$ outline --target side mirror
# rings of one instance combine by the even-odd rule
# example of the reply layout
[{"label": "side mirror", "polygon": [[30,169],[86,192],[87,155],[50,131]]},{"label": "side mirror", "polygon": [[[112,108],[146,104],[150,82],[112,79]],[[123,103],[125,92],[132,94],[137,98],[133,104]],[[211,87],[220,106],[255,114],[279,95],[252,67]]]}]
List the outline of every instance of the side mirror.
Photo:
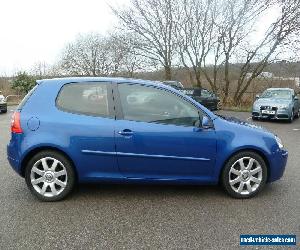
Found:
[{"label": "side mirror", "polygon": [[299,98],[300,97],[296,96],[295,95],[294,100],[299,100]]},{"label": "side mirror", "polygon": [[202,129],[207,129],[212,128],[212,125],[210,120],[207,116],[203,116],[201,124]]},{"label": "side mirror", "polygon": [[259,99],[260,96],[258,95],[257,94],[255,98],[258,99]]}]

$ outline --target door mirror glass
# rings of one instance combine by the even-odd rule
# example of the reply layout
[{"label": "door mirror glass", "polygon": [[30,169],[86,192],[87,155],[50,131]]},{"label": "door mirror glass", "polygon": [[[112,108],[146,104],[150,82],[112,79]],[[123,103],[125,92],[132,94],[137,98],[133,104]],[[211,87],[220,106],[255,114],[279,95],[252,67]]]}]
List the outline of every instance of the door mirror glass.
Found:
[{"label": "door mirror glass", "polygon": [[211,128],[212,126],[210,119],[206,116],[203,116],[201,126],[202,124],[202,128],[205,129]]}]

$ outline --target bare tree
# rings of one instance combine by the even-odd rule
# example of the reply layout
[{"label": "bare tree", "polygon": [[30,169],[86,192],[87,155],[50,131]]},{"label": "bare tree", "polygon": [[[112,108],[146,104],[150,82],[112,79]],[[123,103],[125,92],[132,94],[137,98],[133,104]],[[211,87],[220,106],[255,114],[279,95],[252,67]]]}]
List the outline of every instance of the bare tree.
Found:
[{"label": "bare tree", "polygon": [[222,90],[224,95],[223,102],[226,104],[229,93],[229,88],[232,81],[230,78],[230,69],[233,55],[242,43],[248,38],[250,33],[253,32],[253,27],[257,22],[258,18],[272,5],[272,1],[266,0],[263,1],[259,0],[226,0],[220,2],[221,16],[218,20],[217,27],[218,25],[219,38],[218,42],[222,43],[220,45],[224,58],[224,80],[225,84]]},{"label": "bare tree", "polygon": [[73,42],[69,43],[65,48],[63,52],[61,63],[62,68],[66,74],[77,75],[98,76],[107,75],[110,73],[111,61],[109,60],[107,51],[109,47],[106,39],[99,34],[91,33],[86,35],[79,35],[77,39]]},{"label": "bare tree", "polygon": [[180,58],[182,63],[188,71],[191,67],[195,76],[197,86],[201,87],[202,83],[201,76],[203,72],[203,67],[205,63],[205,60],[214,45],[216,36],[215,29],[215,20],[217,13],[217,0],[182,0],[180,4],[181,8],[177,15],[178,17],[176,24],[176,36]]},{"label": "bare tree", "polygon": [[172,61],[174,56],[176,44],[174,37],[174,29],[175,31],[174,22],[174,14],[177,7],[176,1],[172,0],[131,0],[131,5],[125,9],[120,9],[112,8],[112,9],[121,22],[124,28],[129,31],[134,32],[138,38],[140,47],[138,53],[143,56],[151,60],[159,62],[163,66],[165,73],[165,79],[170,80],[172,76],[171,70],[172,68]]},{"label": "bare tree", "polygon": [[[117,35],[112,35],[111,41],[114,45],[110,48],[113,52],[114,58],[114,62],[119,63],[121,75],[130,77],[134,77],[137,72],[147,69],[151,68],[151,60],[140,55],[140,43],[137,37],[132,33],[122,33],[122,32]],[[115,50],[114,47],[118,47]],[[119,53],[114,53],[117,51]]]},{"label": "bare tree", "polygon": [[[300,10],[299,1],[285,0],[280,2],[281,10],[281,16],[271,25],[263,38],[256,43],[250,42],[250,35],[255,33],[255,30],[262,15],[272,6],[276,6],[277,2],[270,0],[226,0],[213,2],[213,0],[200,0],[194,2],[191,0],[192,6],[187,13],[185,8],[185,14],[189,14],[185,22],[181,24],[184,29],[183,33],[185,38],[186,44],[180,46],[180,50],[186,53],[188,58],[192,58],[191,63],[195,73],[198,85],[201,85],[201,73],[210,85],[213,91],[222,93],[223,97],[223,103],[227,103],[230,89],[234,89],[234,104],[238,105],[253,80],[260,75],[269,63],[271,58],[275,58],[277,51],[284,43],[299,27],[299,12]],[[243,59],[241,63],[237,64],[236,56]],[[237,72],[237,80],[232,75]],[[194,25],[189,25],[189,18]],[[194,24],[198,22],[202,24]]]},{"label": "bare tree", "polygon": [[116,32],[112,32],[108,38],[109,47],[108,51],[111,62],[111,75],[116,76],[126,76],[133,77],[136,72],[146,68],[149,64],[145,58],[139,55],[139,51],[138,51],[140,47],[139,42],[136,37],[130,33]]},{"label": "bare tree", "polygon": [[295,32],[299,31],[300,17],[300,0],[285,0],[280,2],[281,12],[280,16],[277,19],[269,28],[264,37],[259,43],[252,48],[248,48],[244,50],[245,54],[245,60],[240,69],[238,81],[234,96],[234,104],[236,105],[240,104],[241,101],[244,94],[247,90],[254,79],[259,76],[272,60],[276,58],[276,53],[277,49],[281,49],[284,44]]}]

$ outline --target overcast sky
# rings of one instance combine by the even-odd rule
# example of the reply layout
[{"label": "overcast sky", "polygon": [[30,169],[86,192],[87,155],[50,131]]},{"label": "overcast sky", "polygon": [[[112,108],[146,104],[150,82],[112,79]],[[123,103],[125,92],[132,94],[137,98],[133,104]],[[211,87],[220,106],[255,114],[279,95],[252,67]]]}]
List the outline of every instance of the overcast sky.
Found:
[{"label": "overcast sky", "polygon": [[[78,33],[98,32],[103,34],[114,27],[117,21],[110,9],[107,3],[121,5],[127,4],[129,0],[1,0],[0,5],[0,75],[7,74],[12,74],[19,70],[27,70],[31,68],[34,63],[41,62],[53,63],[57,60],[64,45],[74,39]],[[269,21],[275,16],[271,13],[265,17],[258,32],[262,33],[264,28]]]}]

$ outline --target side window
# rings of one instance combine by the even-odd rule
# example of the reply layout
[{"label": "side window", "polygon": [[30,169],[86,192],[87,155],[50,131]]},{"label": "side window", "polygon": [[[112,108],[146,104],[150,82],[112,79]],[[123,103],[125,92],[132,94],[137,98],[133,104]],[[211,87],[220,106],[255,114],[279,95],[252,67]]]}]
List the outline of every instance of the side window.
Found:
[{"label": "side window", "polygon": [[95,116],[108,117],[109,115],[108,97],[107,92],[107,84],[103,83],[71,83],[63,86],[57,98],[56,103],[58,108],[62,110],[67,112],[88,115]]},{"label": "side window", "polygon": [[194,126],[195,122],[198,121],[201,115],[196,107],[190,103],[170,92],[160,89],[134,84],[133,85],[127,84],[119,84],[118,86],[124,118],[124,119],[129,120],[167,124],[190,126]]}]

